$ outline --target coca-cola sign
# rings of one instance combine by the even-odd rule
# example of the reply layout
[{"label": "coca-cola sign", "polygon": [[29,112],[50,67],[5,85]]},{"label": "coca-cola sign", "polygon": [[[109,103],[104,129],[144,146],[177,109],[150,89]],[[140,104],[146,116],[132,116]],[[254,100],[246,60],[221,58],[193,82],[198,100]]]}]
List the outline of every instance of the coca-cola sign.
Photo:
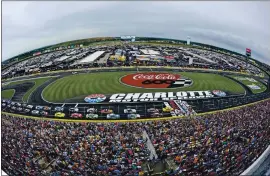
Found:
[{"label": "coca-cola sign", "polygon": [[137,74],[133,76],[133,80],[143,80],[147,79],[152,80],[174,80],[178,79],[176,78],[180,76],[177,75],[171,74],[147,74],[141,73],[143,74]]},{"label": "coca-cola sign", "polygon": [[151,72],[149,73],[140,73],[130,74],[123,77],[120,80],[123,84],[135,87],[144,88],[162,89],[169,88],[173,88],[184,87],[192,84],[192,82],[190,79],[182,77],[178,74],[168,73],[155,72]]}]

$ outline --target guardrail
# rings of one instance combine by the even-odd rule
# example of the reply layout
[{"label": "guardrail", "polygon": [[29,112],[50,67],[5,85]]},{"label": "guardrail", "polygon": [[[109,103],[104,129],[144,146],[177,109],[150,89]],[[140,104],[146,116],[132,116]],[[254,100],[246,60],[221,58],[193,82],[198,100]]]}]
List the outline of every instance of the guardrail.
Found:
[{"label": "guardrail", "polygon": [[270,144],[267,148],[255,162],[253,162],[253,164],[243,172],[240,176],[254,175],[254,173],[258,168],[259,170],[259,168],[270,154]]}]

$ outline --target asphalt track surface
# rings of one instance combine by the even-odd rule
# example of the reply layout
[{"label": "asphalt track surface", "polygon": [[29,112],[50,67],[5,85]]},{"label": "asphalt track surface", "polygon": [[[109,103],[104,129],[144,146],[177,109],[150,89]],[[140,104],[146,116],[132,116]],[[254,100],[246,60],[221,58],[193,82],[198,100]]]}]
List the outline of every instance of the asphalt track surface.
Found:
[{"label": "asphalt track surface", "polygon": [[17,85],[8,85],[1,89],[3,90],[14,89],[15,91],[15,92],[12,98],[11,97],[11,101],[17,102],[21,102],[23,101],[23,97],[25,93],[35,85],[35,83],[33,82],[27,82]]},{"label": "asphalt track surface", "polygon": [[[74,107],[78,107],[81,114],[86,115],[86,109],[91,108],[95,108],[99,111],[102,109],[112,109],[115,114],[120,114],[120,119],[127,120],[126,114],[123,113],[125,108],[132,108],[136,109],[139,114],[140,114],[142,118],[146,117],[150,117],[150,113],[147,113],[147,109],[154,108],[159,109],[162,113],[163,102],[150,102],[144,103],[146,102],[134,103],[102,103],[98,104],[80,103],[69,103],[65,102],[61,103],[52,103],[45,101],[42,97],[42,90],[50,84],[58,79],[68,76],[72,75],[72,71],[62,72],[52,73],[46,74],[46,76],[56,76],[46,82],[40,86],[34,91],[30,95],[28,104],[39,105],[56,106],[60,106],[64,107],[64,112],[68,118],[72,114],[69,112],[69,108]],[[138,69],[134,68],[127,68],[123,69],[119,68],[112,68],[110,69],[103,69],[105,70],[100,69],[84,70],[77,71],[76,70],[77,74],[82,73],[111,72],[128,71],[133,71]],[[176,71],[174,72],[184,71],[181,69],[175,69],[153,68],[139,68],[139,72],[163,71]],[[193,108],[197,112],[202,112],[211,111],[211,108],[203,110],[199,101],[187,101]],[[23,89],[25,92],[23,93],[20,89],[18,94],[15,90],[15,95],[16,99],[12,99],[13,101],[18,100],[22,100],[23,95],[27,90],[31,88],[29,84],[25,84]],[[233,80],[241,85],[246,91],[246,95],[251,95],[252,93],[249,88],[237,80],[227,76],[228,73],[221,72],[223,73],[217,73],[219,74]],[[18,81],[24,79],[31,79],[35,78],[44,77],[45,75],[33,75],[26,78],[16,78],[11,81]],[[214,73],[210,71],[197,70],[189,70],[189,72],[193,72]],[[99,119],[106,119],[106,114],[99,115]],[[52,107],[52,109],[49,113],[52,117],[55,112]],[[163,113],[163,116],[167,117],[172,115],[169,113]],[[29,81],[33,87],[34,83]],[[242,94],[237,96],[243,96]]]}]

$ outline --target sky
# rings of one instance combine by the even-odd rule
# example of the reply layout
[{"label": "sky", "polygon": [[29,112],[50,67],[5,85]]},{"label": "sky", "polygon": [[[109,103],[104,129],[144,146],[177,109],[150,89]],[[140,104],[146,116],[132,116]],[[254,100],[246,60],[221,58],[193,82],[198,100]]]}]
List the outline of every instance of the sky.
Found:
[{"label": "sky", "polygon": [[94,1],[60,1],[56,2],[50,1],[2,1],[2,61],[30,50],[66,41],[95,37],[112,36],[130,35],[150,37],[160,37],[187,40],[187,36],[191,36],[191,41],[199,42],[217,46],[242,53],[245,53],[245,48],[251,48],[253,58],[266,63],[270,64],[270,2],[240,1],[236,2],[214,1],[201,2],[197,1],[186,2],[188,1],[169,2],[161,1],[139,1],[135,2],[127,1],[106,1],[102,2]]}]

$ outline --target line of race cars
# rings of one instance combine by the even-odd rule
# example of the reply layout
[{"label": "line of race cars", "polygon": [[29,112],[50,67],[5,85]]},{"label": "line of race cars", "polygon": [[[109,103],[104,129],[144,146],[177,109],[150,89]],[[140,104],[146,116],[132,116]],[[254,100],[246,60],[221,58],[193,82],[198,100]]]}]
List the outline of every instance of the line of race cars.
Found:
[{"label": "line of race cars", "polygon": [[[31,105],[24,103],[20,103],[12,102],[9,100],[2,100],[1,106],[3,111],[9,112],[29,115],[47,117],[66,118],[83,119],[81,118],[92,119],[96,119],[104,117],[107,119],[120,119],[120,116],[124,116],[116,113],[115,113],[113,109],[109,108],[102,108],[99,110],[95,108],[87,108],[85,113],[80,113],[79,108],[77,107],[68,107],[68,113],[65,114],[66,108],[62,106],[51,107],[47,106],[42,106],[36,105],[38,106]],[[164,102],[163,107],[159,109],[154,107],[155,108],[145,108],[148,117],[163,117],[164,115],[169,116],[167,115],[176,116],[187,115],[194,112],[190,106],[185,102],[179,102],[172,100],[168,102]],[[127,108],[123,110],[124,115],[127,119],[136,119],[140,118],[145,117],[141,111],[135,108]],[[48,112],[53,112],[53,116],[51,113]]]}]

